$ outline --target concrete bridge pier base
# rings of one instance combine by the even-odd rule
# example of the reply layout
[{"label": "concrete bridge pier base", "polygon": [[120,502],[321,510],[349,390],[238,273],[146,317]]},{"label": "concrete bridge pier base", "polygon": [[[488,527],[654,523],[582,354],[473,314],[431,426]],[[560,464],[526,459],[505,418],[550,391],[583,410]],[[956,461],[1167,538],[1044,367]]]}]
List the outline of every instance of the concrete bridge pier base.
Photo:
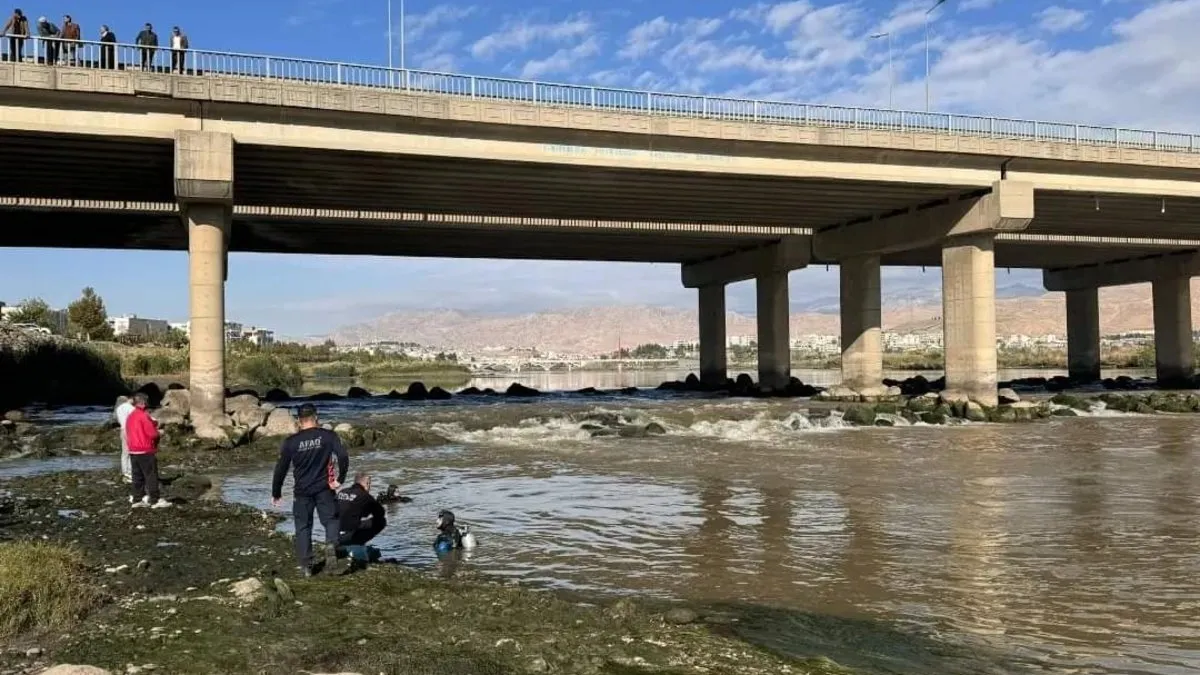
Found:
[{"label": "concrete bridge pier base", "polygon": [[1184,276],[1153,279],[1152,288],[1156,359],[1156,374],[1160,386],[1177,387],[1190,387],[1194,370],[1194,352],[1192,332],[1190,277]]},{"label": "concrete bridge pier base", "polygon": [[788,275],[786,271],[774,271],[756,277],[757,311],[757,333],[759,384],[764,391],[780,391],[786,388],[790,381],[790,355]]},{"label": "concrete bridge pier base", "polygon": [[856,391],[871,393],[882,387],[883,372],[881,327],[881,303],[880,258],[876,254],[840,260],[841,366],[842,384]]},{"label": "concrete bridge pier base", "polygon": [[1082,382],[1094,382],[1101,379],[1100,345],[1100,318],[1097,287],[1066,291],[1066,305],[1068,374],[1074,380]]},{"label": "concrete bridge pier base", "polygon": [[225,307],[224,286],[227,276],[227,251],[232,219],[234,147],[233,136],[227,133],[183,130],[176,132],[174,171],[175,192],[188,231],[189,251],[190,338],[190,366],[191,418],[197,436],[219,440],[224,439],[225,404]]},{"label": "concrete bridge pier base", "polygon": [[997,406],[997,364],[996,360],[994,234],[989,232],[952,238],[945,242],[942,249],[944,350],[946,382],[944,395],[948,398],[966,398],[987,406]]},{"label": "concrete bridge pier base", "polygon": [[225,371],[225,309],[226,249],[230,226],[230,208],[214,204],[196,204],[185,208],[189,239],[190,351],[190,383],[192,420],[197,432],[215,433],[220,428],[224,413]]},{"label": "concrete bridge pier base", "polygon": [[700,378],[703,385],[720,386],[726,382],[727,376],[726,305],[726,287],[723,282],[699,287],[699,328]]}]

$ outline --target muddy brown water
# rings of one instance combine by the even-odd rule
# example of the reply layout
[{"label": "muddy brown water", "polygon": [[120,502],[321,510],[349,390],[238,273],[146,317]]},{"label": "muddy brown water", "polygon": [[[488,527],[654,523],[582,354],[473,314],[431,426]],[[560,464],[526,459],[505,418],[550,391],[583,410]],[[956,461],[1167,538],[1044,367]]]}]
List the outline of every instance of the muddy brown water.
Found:
[{"label": "muddy brown water", "polygon": [[[765,606],[794,613],[770,639],[777,648],[800,654],[816,652],[879,672],[1194,673],[1200,664],[1200,418],[1105,415],[1028,425],[844,429],[835,420],[816,426],[799,421],[796,402],[661,402],[648,406],[616,401],[605,404],[564,403],[419,412],[396,420],[435,429],[447,440],[434,446],[372,453],[356,459],[382,482],[397,481],[416,501],[389,507],[390,526],[377,542],[385,552],[415,566],[432,563],[433,520],[439,508],[452,508],[476,533],[481,545],[466,564],[496,576],[553,588]],[[640,439],[592,438],[579,427],[598,413],[616,413],[637,424],[658,421],[669,433]],[[225,498],[265,507],[265,470],[227,478]]]},{"label": "muddy brown water", "polygon": [[[433,566],[433,522],[438,509],[451,508],[476,534],[481,545],[465,564],[488,574],[541,587],[771,608],[773,619],[758,640],[795,655],[826,654],[847,665],[878,673],[1134,673],[1167,675],[1200,671],[1200,416],[1128,416],[1108,414],[1034,424],[846,429],[834,420],[813,423],[797,413],[803,402],[561,398],[478,405],[423,405],[369,410],[444,440],[355,456],[355,466],[376,473],[376,489],[397,481],[415,502],[388,506],[390,526],[376,542],[386,553],[414,566]],[[224,477],[224,498],[267,509],[268,467]],[[668,433],[647,438],[592,437],[582,424],[613,424],[615,415],[622,424],[661,423]],[[28,463],[0,466],[0,474],[31,470]],[[354,414],[347,406],[330,410],[330,416]]]}]

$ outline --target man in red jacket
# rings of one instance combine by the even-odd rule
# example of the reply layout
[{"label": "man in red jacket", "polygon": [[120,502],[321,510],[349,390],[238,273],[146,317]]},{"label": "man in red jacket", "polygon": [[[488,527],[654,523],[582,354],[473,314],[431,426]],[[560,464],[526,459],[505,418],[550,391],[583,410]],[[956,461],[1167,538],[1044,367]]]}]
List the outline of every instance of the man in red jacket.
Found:
[{"label": "man in red jacket", "polygon": [[134,394],[133,400],[135,409],[130,413],[126,425],[126,434],[132,466],[132,488],[131,499],[133,507],[167,508],[171,506],[170,502],[160,499],[158,469],[156,456],[159,434],[156,424],[147,411],[148,398],[143,392]]}]

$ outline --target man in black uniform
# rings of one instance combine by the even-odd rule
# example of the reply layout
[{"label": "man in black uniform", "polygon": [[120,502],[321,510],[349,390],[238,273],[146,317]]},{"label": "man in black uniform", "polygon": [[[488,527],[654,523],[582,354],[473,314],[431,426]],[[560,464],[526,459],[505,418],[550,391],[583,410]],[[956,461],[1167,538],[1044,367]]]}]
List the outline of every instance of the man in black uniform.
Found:
[{"label": "man in black uniform", "polygon": [[355,476],[353,484],[338,494],[338,504],[341,536],[339,542],[339,546],[362,546],[369,542],[386,527],[386,514],[384,508],[371,493],[371,476],[365,472],[358,472]]},{"label": "man in black uniform", "polygon": [[325,550],[326,572],[337,571],[336,548],[339,536],[336,492],[345,478],[349,462],[348,455],[337,434],[332,431],[320,428],[315,407],[310,404],[303,404],[298,411],[299,432],[288,437],[282,444],[280,456],[275,468],[272,485],[272,505],[278,507],[281,502],[283,483],[289,467],[292,467],[295,485],[293,511],[295,526],[295,544],[297,556],[306,576],[313,574],[313,553],[312,546],[313,510],[317,512],[325,531]]}]

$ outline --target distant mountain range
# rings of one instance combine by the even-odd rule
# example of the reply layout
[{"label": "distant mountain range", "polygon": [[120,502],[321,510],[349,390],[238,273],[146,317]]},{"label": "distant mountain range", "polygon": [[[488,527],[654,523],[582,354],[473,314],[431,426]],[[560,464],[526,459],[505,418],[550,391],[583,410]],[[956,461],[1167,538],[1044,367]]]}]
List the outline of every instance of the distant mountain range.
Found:
[{"label": "distant mountain range", "polygon": [[[676,308],[639,306],[612,306],[515,315],[473,314],[450,310],[394,313],[334,331],[329,337],[341,344],[387,340],[414,342],[433,347],[460,350],[477,350],[489,347],[529,348],[570,353],[600,353],[644,343],[670,344],[679,340],[694,340],[697,335],[696,311]],[[1019,285],[997,286],[997,334],[1065,335],[1065,302],[1062,294]],[[927,290],[914,288],[912,293],[890,292],[884,301],[883,329],[901,334],[941,331],[941,302]],[[1102,333],[1152,329],[1152,305],[1149,285],[1102,289],[1100,296]],[[810,298],[798,312],[794,309],[790,321],[792,336],[811,334],[835,335],[840,332],[836,298]],[[727,335],[756,335],[754,316],[730,312],[727,317]],[[1200,318],[1200,289],[1193,279],[1193,318]]]}]

